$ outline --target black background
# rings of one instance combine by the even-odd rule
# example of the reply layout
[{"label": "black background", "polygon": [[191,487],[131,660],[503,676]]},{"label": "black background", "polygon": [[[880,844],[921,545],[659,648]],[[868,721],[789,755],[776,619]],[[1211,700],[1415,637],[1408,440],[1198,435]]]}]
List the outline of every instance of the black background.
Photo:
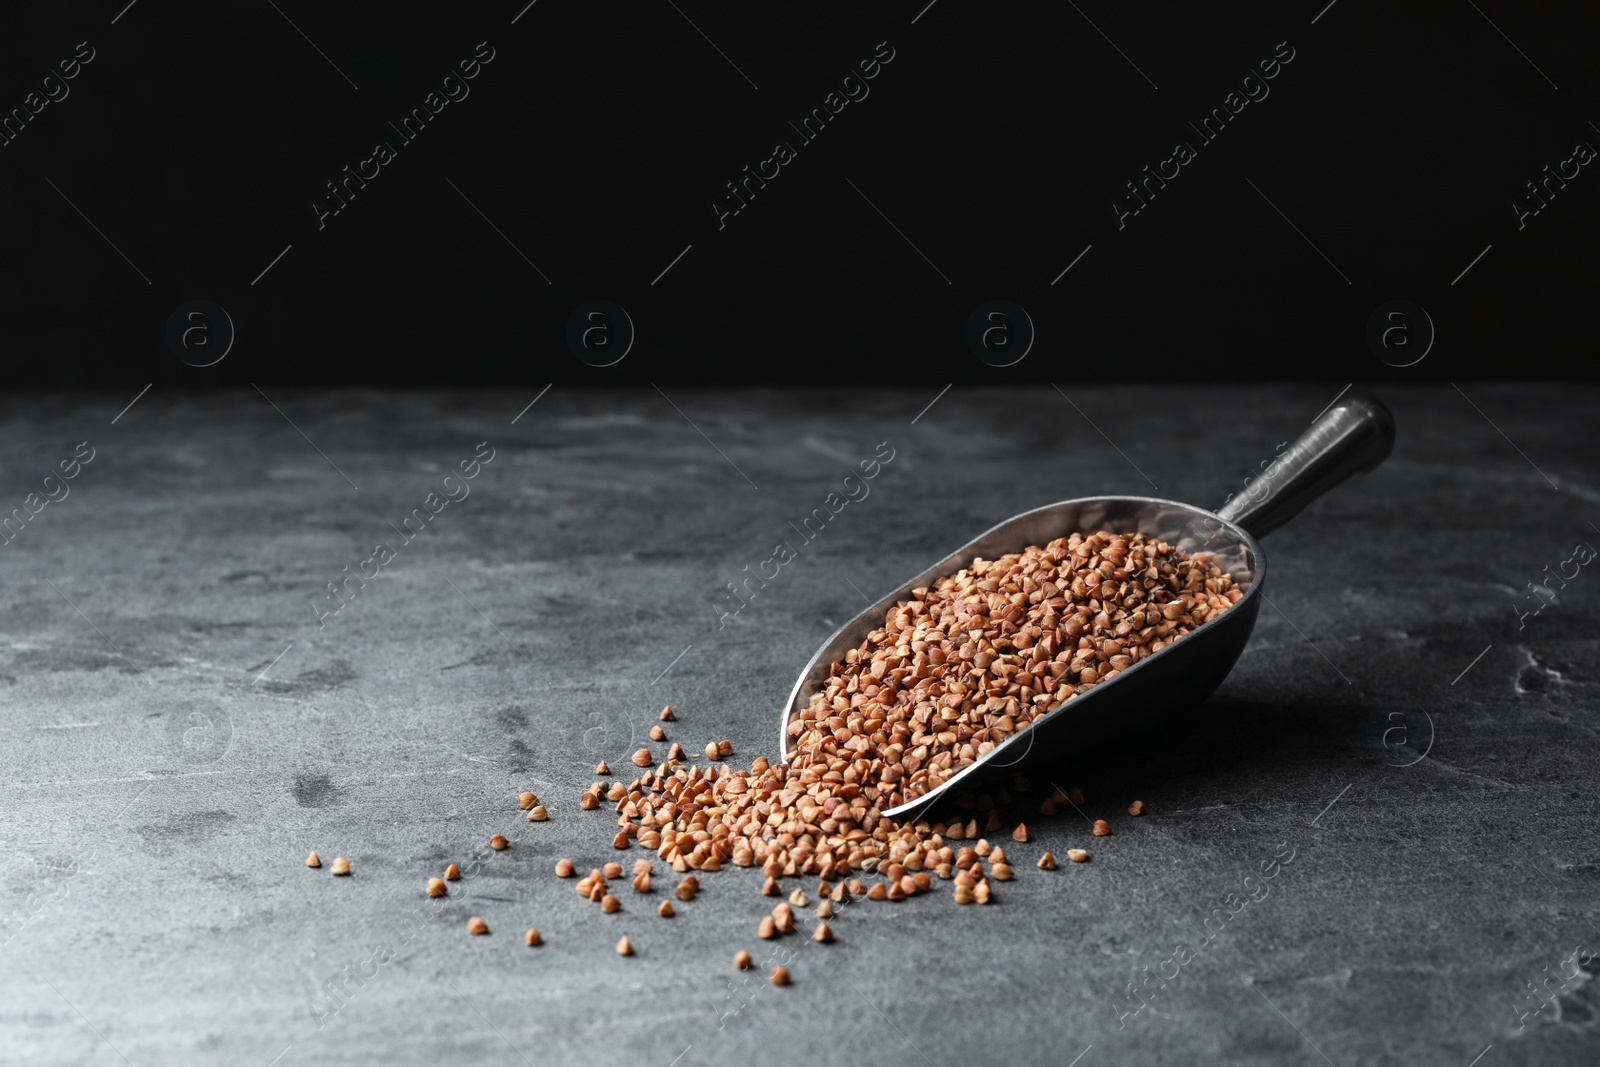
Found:
[{"label": "black background", "polygon": [[[492,384],[1088,382],[1278,378],[1392,380],[1587,376],[1599,179],[1590,165],[1519,231],[1511,201],[1581,140],[1598,146],[1593,6],[1449,2],[1401,8],[1358,0],[1232,5],[899,1],[871,5],[536,1],[470,5],[138,2],[113,1],[10,13],[0,53],[0,110],[9,111],[84,40],[96,56],[0,155],[6,273],[2,362],[9,385]],[[1295,51],[1269,88],[1121,231],[1108,201],[1157,161],[1282,41]],[[884,40],[895,56],[826,130],[720,231],[708,202],[777,141]],[[1026,307],[1039,333],[1026,359],[1005,369],[985,365],[965,343],[969,313],[996,297]],[[638,336],[626,359],[603,369],[581,363],[565,342],[569,314],[594,297],[626,307]],[[1426,307],[1439,335],[1424,361],[1390,368],[1366,344],[1368,315],[1394,298]],[[196,298],[225,307],[238,333],[225,360],[189,367],[166,344],[168,316]],[[401,145],[385,124],[407,112],[483,40],[495,58],[413,143]],[[399,156],[320,230],[310,203],[383,137]]]}]

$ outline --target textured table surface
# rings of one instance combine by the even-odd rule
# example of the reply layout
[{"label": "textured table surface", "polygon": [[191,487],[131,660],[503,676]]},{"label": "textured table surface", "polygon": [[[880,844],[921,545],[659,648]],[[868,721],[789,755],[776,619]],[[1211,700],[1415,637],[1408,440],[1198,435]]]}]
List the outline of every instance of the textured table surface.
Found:
[{"label": "textured table surface", "polygon": [[[1378,389],[1397,417],[1398,446],[1383,468],[1347,483],[1267,539],[1272,604],[1222,690],[1160,735],[1061,773],[1089,795],[1083,813],[1026,814],[1037,841],[1011,848],[1020,874],[989,907],[955,907],[947,893],[841,909],[835,945],[757,941],[759,871],[727,868],[668,921],[629,889],[621,913],[603,916],[551,873],[561,855],[587,869],[612,858],[613,812],[576,806],[599,758],[622,770],[664,703],[679,711],[669,734],[691,751],[728,737],[740,761],[773,750],[776,708],[811,651],[862,604],[1002,517],[1064,497],[1136,492],[1217,505],[1341,388],[1098,388],[1063,382],[1059,390],[952,390],[923,410],[939,389],[593,393],[536,387],[476,393],[150,393],[121,415],[127,396],[12,395],[0,408],[0,491],[17,536],[1,550],[0,747],[0,1047],[12,1062],[76,1064],[547,1063],[1039,1063],[1591,1063],[1600,1057],[1600,847],[1596,834],[1600,578],[1571,560],[1578,542],[1600,543],[1593,388]],[[765,560],[884,441],[894,458],[738,613],[719,620],[719,590]],[[736,984],[735,949],[792,954],[792,987]],[[385,542],[395,554],[336,612],[326,584],[358,569]],[[453,860],[469,871],[442,903],[425,899],[422,883]],[[1041,873],[1034,857],[1088,846],[1092,862]],[[308,850],[352,859],[348,880],[301,865]],[[1529,599],[1526,583],[1577,569],[1550,602]],[[552,818],[526,823],[513,798],[538,791]],[[402,520],[455,494],[408,543]],[[475,452],[492,457],[469,483],[444,479]],[[45,475],[93,449],[69,483]],[[1090,838],[1084,816],[1112,820],[1111,838]],[[471,914],[488,920],[490,937],[465,935]]]}]

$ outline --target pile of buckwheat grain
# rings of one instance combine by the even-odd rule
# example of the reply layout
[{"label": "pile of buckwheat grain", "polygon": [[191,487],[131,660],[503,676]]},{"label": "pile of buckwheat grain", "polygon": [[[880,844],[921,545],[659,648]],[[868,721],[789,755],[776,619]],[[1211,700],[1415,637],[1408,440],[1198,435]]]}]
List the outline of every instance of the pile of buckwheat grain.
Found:
[{"label": "pile of buckwheat grain", "polygon": [[[672,894],[685,903],[700,890],[696,872],[716,872],[727,862],[764,871],[763,895],[780,896],[779,877],[818,875],[815,942],[831,943],[834,903],[853,899],[898,900],[931,890],[933,877],[952,881],[957,904],[989,903],[995,883],[1016,877],[1004,850],[979,835],[1004,830],[999,812],[1032,788],[1022,774],[990,793],[961,793],[947,822],[899,822],[881,814],[941,785],[1003,741],[1192,630],[1239,600],[1243,591],[1201,552],[1191,556],[1141,534],[1100,531],[1066,537],[993,560],[980,559],[890,607],[881,626],[831,666],[823,688],[789,724],[789,759],[776,765],[760,756],[744,771],[720,762],[733,754],[728,740],[705,744],[708,767],[693,766],[676,740],[659,765],[648,747],[631,755],[643,775],[629,784],[593,782],[578,807],[595,811],[602,797],[614,802],[618,817],[614,848],[648,848],[684,877]],[[621,864],[607,863],[576,883],[575,890],[610,914],[623,909],[609,884],[623,876]],[[774,938],[796,929],[792,909],[811,903],[798,887],[759,924],[758,937]],[[1086,803],[1080,790],[1056,787],[1037,809],[1044,814]],[[632,889],[652,893],[651,862],[634,863]],[[549,818],[534,793],[516,798],[531,822]],[[575,877],[575,864],[562,858],[554,866],[558,878]],[[434,877],[425,888],[429,897],[447,894],[445,881]],[[1015,844],[1033,841],[1021,822],[1009,834]],[[1055,871],[1055,856],[1043,851],[1034,866]],[[487,923],[474,915],[468,932],[487,934]],[[1111,825],[1095,819],[1093,836],[1109,836]],[[770,980],[787,985],[788,970],[778,965]],[[1086,863],[1088,851],[1071,847],[1068,859]],[[632,942],[623,936],[615,951],[631,956]],[[673,917],[672,903],[662,900],[657,915]],[[528,930],[527,945],[543,943],[537,928]],[[734,965],[750,967],[749,952],[740,951]],[[495,834],[490,848],[508,848],[506,837]],[[666,742],[666,730],[656,726],[650,740]],[[1143,801],[1132,802],[1129,815],[1143,815]],[[660,722],[678,721],[668,706]],[[444,879],[461,878],[453,863]],[[854,874],[876,875],[869,886]],[[334,873],[349,871],[341,856]],[[603,760],[595,774],[611,773]]]}]

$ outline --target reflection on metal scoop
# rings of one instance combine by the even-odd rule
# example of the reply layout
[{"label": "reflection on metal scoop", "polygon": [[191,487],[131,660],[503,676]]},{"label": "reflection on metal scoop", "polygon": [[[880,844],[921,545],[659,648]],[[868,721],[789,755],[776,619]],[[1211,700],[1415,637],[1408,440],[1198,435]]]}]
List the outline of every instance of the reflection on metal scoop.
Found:
[{"label": "reflection on metal scoop", "polygon": [[1205,700],[1224,679],[1248,642],[1259,608],[1266,563],[1256,538],[1280,526],[1309,503],[1351,475],[1376,468],[1393,448],[1394,426],[1389,410],[1373,399],[1350,397],[1333,404],[1245,493],[1215,512],[1177,502],[1145,497],[1106,497],[1068,500],[1029,511],[997,525],[951,553],[837,629],[802,671],[781,714],[779,751],[790,753],[789,724],[825,683],[831,666],[885,622],[891,607],[910,598],[911,591],[967,567],[975,556],[992,559],[1077,532],[1132,531],[1170,543],[1185,554],[1204,552],[1245,592],[1241,599],[1179,639],[1044,714],[932,790],[882,814],[905,819],[930,807],[961,785],[998,769],[1059,762],[1115,737],[1127,737],[1158,725],[1164,716]]}]

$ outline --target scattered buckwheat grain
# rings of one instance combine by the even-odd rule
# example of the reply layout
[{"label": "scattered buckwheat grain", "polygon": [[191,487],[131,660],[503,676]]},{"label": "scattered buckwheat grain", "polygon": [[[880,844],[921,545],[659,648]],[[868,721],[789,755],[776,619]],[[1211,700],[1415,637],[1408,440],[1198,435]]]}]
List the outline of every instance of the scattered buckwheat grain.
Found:
[{"label": "scattered buckwheat grain", "polygon": [[535,793],[525,791],[519,795],[519,805],[521,809],[526,810],[530,809],[539,802]]},{"label": "scattered buckwheat grain", "polygon": [[485,920],[478,916],[474,916],[468,919],[467,928],[470,935],[484,935],[489,932],[489,928]]},{"label": "scattered buckwheat grain", "polygon": [[428,896],[436,898],[446,895],[448,891],[446,883],[441,879],[436,877],[429,879],[426,885],[426,892]]},{"label": "scattered buckwheat grain", "polygon": [[310,852],[305,861],[305,865],[309,868],[319,868],[322,862],[316,851]]},{"label": "scattered buckwheat grain", "polygon": [[1112,832],[1111,825],[1105,820],[1102,819],[1094,821],[1092,829],[1093,835],[1098,837],[1109,836]]},{"label": "scattered buckwheat grain", "polygon": [[338,876],[346,876],[350,875],[351,871],[350,861],[342,855],[334,859],[330,869],[332,874]]},{"label": "scattered buckwheat grain", "polygon": [[735,953],[733,960],[734,966],[739,970],[749,970],[752,966],[752,958],[750,954],[747,950],[740,950]]},{"label": "scattered buckwheat grain", "polygon": [[504,835],[497,833],[490,837],[490,844],[491,848],[497,851],[504,850],[509,847],[509,841]]},{"label": "scattered buckwheat grain", "polygon": [[771,984],[775,986],[785,986],[789,985],[791,980],[790,973],[786,967],[780,965],[774,967],[771,972],[770,979]]},{"label": "scattered buckwheat grain", "polygon": [[531,947],[542,945],[542,937],[538,928],[529,928],[525,935],[525,944]]}]

